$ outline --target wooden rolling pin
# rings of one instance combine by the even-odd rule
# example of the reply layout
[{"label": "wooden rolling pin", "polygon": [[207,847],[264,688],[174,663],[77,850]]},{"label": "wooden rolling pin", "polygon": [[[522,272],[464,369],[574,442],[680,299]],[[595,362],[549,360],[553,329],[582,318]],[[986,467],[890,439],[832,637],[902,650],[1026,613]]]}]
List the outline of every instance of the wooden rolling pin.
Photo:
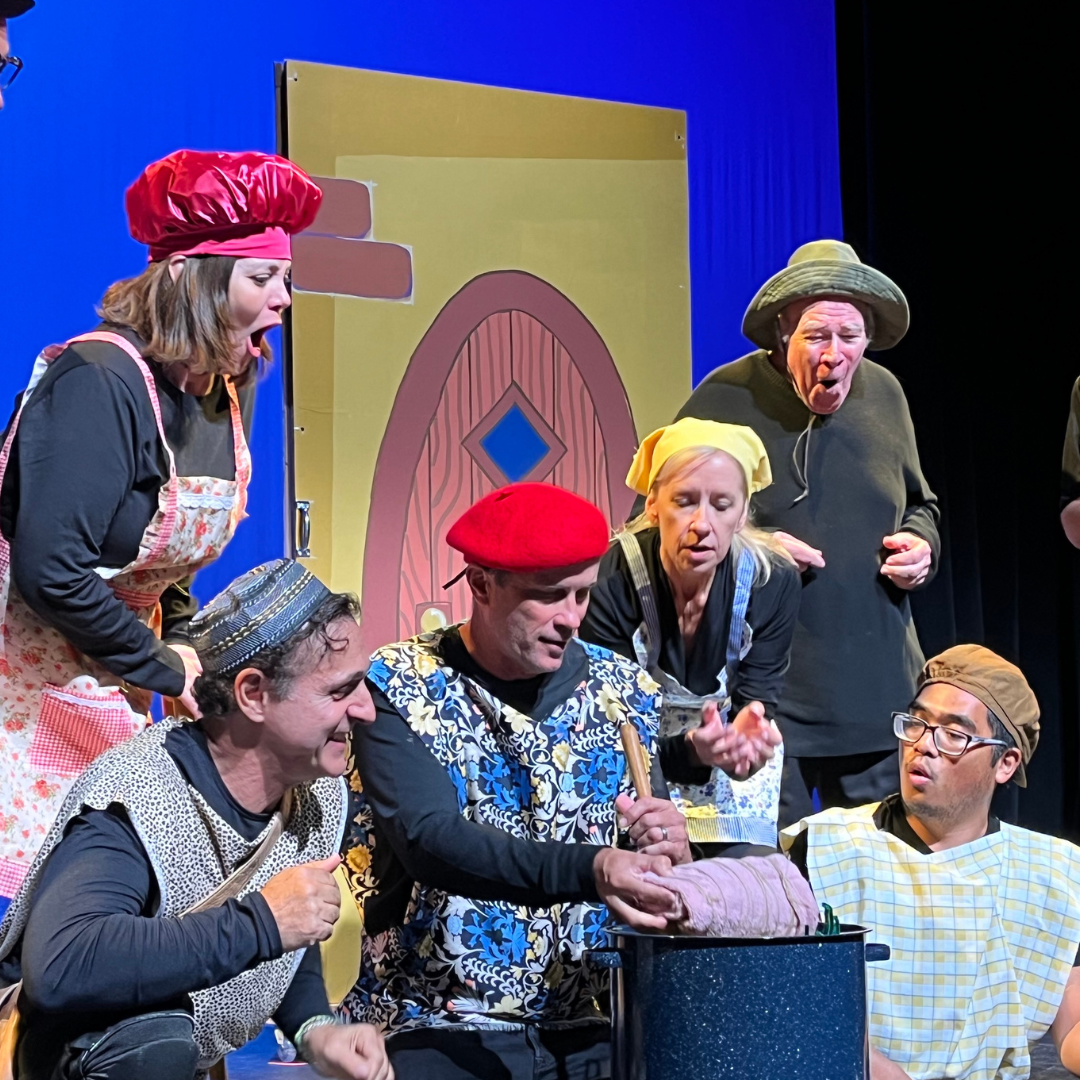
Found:
[{"label": "wooden rolling pin", "polygon": [[641,798],[651,797],[652,793],[648,772],[645,761],[645,754],[636,730],[632,723],[625,721],[620,724],[620,735],[637,796]]}]

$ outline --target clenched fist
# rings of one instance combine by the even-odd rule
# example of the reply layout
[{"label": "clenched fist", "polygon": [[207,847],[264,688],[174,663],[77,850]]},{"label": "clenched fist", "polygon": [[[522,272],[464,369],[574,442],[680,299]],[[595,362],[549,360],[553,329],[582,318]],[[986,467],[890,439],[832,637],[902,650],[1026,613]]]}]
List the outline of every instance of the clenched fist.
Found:
[{"label": "clenched fist", "polygon": [[315,1068],[320,1075],[345,1080],[393,1080],[394,1074],[387,1057],[383,1036],[376,1028],[366,1024],[316,1026],[304,1039],[304,1056]]},{"label": "clenched fist", "polygon": [[883,546],[892,553],[884,561],[879,572],[900,588],[906,590],[914,589],[925,582],[932,566],[933,553],[930,544],[923,538],[909,532],[903,531],[884,537]]},{"label": "clenched fist", "polygon": [[313,945],[329,938],[340,913],[340,891],[332,874],[342,860],[336,854],[325,860],[312,862],[285,870],[271,878],[260,891],[274,916],[285,952]]}]

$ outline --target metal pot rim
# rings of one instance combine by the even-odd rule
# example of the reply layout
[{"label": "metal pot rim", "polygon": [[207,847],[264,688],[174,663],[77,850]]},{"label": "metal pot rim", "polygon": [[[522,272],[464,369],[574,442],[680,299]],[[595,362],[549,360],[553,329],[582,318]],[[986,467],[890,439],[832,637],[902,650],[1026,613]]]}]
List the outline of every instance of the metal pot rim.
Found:
[{"label": "metal pot rim", "polygon": [[871,932],[869,928],[856,924],[841,924],[841,934],[826,936],[809,935],[785,937],[716,937],[700,935],[662,933],[646,931],[639,931],[622,924],[610,924],[604,927],[610,938],[625,938],[678,944],[687,946],[732,947],[759,945],[793,945],[845,943],[861,940]]}]

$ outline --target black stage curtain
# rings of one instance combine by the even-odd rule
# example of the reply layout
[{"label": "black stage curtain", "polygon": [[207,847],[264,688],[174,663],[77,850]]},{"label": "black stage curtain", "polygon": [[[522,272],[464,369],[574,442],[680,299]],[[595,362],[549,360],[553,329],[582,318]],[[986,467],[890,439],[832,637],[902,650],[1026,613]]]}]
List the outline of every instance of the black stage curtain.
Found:
[{"label": "black stage curtain", "polygon": [[877,357],[900,378],[910,403],[924,468],[943,505],[944,552],[938,578],[914,600],[917,626],[927,656],[962,641],[984,644],[1022,667],[1042,707],[1042,734],[1025,790],[1004,792],[1003,816],[1026,826],[1080,840],[1080,698],[1078,694],[1080,590],[1080,555],[1062,536],[1058,499],[1061,453],[1072,383],[1079,373],[1073,282],[1069,148],[1073,142],[1067,78],[1074,66],[1036,5],[1000,11],[882,3],[878,0],[837,0],[839,105],[845,237],[867,261],[889,274],[907,294],[912,310],[912,330],[898,347]]}]

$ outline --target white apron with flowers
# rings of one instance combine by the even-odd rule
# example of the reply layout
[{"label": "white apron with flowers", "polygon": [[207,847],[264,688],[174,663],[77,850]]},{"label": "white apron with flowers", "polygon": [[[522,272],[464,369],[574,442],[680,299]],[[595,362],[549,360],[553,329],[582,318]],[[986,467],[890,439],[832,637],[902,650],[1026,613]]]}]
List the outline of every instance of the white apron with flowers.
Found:
[{"label": "white apron with flowers", "polygon": [[[126,740],[148,724],[149,693],[132,687],[81,652],[26,604],[11,579],[9,543],[0,535],[0,897],[14,897],[75,778],[104,750]],[[179,477],[162,426],[160,403],[152,372],[139,352],[124,336],[98,331],[49,348],[40,355],[0,454],[0,486],[23,409],[46,369],[68,345],[82,341],[106,341],[124,350],[138,366],[149,396],[169,469],[168,479],[159,491],[157,511],[143,534],[135,560],[119,570],[99,568],[115,594],[151,631],[160,634],[160,597],[166,589],[216,559],[244,516],[251,464],[235,387],[227,377],[236,478],[230,481],[207,476]]]}]

